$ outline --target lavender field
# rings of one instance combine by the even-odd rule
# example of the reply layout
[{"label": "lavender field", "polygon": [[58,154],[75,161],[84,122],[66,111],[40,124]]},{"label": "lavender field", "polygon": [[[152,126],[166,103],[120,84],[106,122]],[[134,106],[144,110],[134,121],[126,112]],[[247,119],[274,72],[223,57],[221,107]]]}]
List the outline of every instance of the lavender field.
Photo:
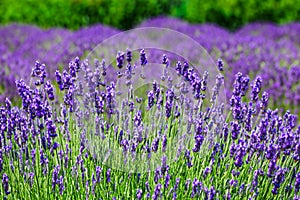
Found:
[{"label": "lavender field", "polygon": [[[197,57],[195,47],[190,43],[163,36],[156,38],[163,47],[173,43],[173,52],[143,48],[132,50],[130,46],[114,51],[97,46],[108,38],[123,32],[111,27],[96,25],[73,31],[56,28],[45,30],[33,26],[13,24],[0,27],[0,176],[2,180],[0,195],[3,199],[261,199],[300,199],[300,63],[300,23],[281,25],[257,23],[249,24],[232,33],[213,24],[189,24],[177,19],[160,17],[143,22],[137,28],[153,27],[168,28],[184,34],[203,47],[202,49],[209,58]],[[186,53],[194,60],[202,60],[204,64],[201,69],[185,58]],[[142,36],[137,34],[125,39],[136,42]],[[98,59],[89,59],[92,51],[97,54]],[[153,63],[159,63],[162,68],[153,68]],[[120,42],[116,38],[114,46],[118,46]],[[212,62],[215,75],[210,67]],[[110,60],[105,54],[115,59]],[[100,55],[97,50],[105,52]]]}]

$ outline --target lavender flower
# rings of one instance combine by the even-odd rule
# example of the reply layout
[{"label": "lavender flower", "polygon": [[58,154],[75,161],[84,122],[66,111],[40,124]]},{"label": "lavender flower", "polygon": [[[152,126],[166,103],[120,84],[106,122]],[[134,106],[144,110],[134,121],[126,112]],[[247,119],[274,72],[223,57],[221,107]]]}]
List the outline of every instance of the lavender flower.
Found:
[{"label": "lavender flower", "polygon": [[43,64],[41,64],[37,61],[36,60],[35,67],[32,71],[31,76],[33,77],[37,77],[40,79],[36,81],[35,80],[35,85],[38,86],[44,84],[44,79],[45,79],[47,75],[46,76],[45,65]]},{"label": "lavender flower", "polygon": [[59,165],[55,167],[52,174],[52,190],[55,191],[56,185],[59,184],[60,180],[59,182],[59,177],[60,167]]},{"label": "lavender flower", "polygon": [[111,169],[108,169],[106,173],[106,181],[107,183],[111,182]]},{"label": "lavender flower", "polygon": [[274,178],[273,178],[272,182],[274,186],[272,190],[273,195],[274,194],[277,194],[277,190],[279,189],[282,182],[284,181],[285,177],[285,170],[280,168],[276,173]]},{"label": "lavender flower", "polygon": [[199,194],[202,188],[201,186],[201,182],[200,182],[195,178],[192,184],[192,192],[191,196],[192,198]]},{"label": "lavender flower", "polygon": [[163,64],[167,67],[168,67],[170,63],[169,62],[168,58],[167,58],[166,54],[163,54],[162,64]]},{"label": "lavender flower", "polygon": [[139,111],[141,110],[137,111],[136,115],[134,117],[134,124],[137,128],[138,127],[141,125],[142,121],[141,111]]},{"label": "lavender flower", "polygon": [[224,65],[222,60],[220,57],[218,60],[218,67],[219,71],[223,71],[223,69]]},{"label": "lavender flower", "polygon": [[154,182],[157,183],[158,183],[158,182],[161,177],[161,173],[159,168],[156,168],[154,178]]},{"label": "lavender flower", "polygon": [[161,188],[162,188],[161,184],[157,184],[156,186],[153,194],[152,197],[153,200],[157,200],[160,196]]},{"label": "lavender flower", "polygon": [[56,127],[52,120],[50,119],[48,119],[46,123],[48,132],[48,136],[51,137],[57,137],[56,128]]},{"label": "lavender flower", "polygon": [[8,195],[10,194],[9,187],[9,179],[6,173],[3,173],[2,178],[2,182],[5,194]]},{"label": "lavender flower", "polygon": [[267,92],[263,92],[261,101],[260,106],[260,108],[264,110],[265,112],[266,110],[266,109],[268,106],[268,100],[269,96]]},{"label": "lavender flower", "polygon": [[147,62],[147,57],[144,49],[143,48],[140,52],[140,62],[142,66],[146,65],[148,61]]},{"label": "lavender flower", "polygon": [[216,192],[213,186],[212,186],[209,191],[209,196],[208,194],[209,200],[213,200],[215,198]]},{"label": "lavender flower", "polygon": [[240,132],[240,124],[239,126],[238,122],[234,122],[231,124],[232,130],[232,139],[237,140]]},{"label": "lavender flower", "polygon": [[158,137],[154,139],[152,145],[152,150],[153,152],[157,152],[159,145],[159,137]]},{"label": "lavender flower", "polygon": [[298,193],[300,189],[300,172],[296,174],[295,187],[294,185],[295,189],[295,193]]},{"label": "lavender flower", "polygon": [[262,85],[262,79],[259,75],[254,81],[252,85],[252,87],[251,100],[255,102],[258,100],[258,94],[260,93]]},{"label": "lavender flower", "polygon": [[176,181],[174,187],[174,191],[177,191],[179,185],[180,179],[181,178],[176,178]]},{"label": "lavender flower", "polygon": [[164,187],[166,190],[169,186],[171,177],[168,173],[165,177],[165,182]]},{"label": "lavender flower", "polygon": [[188,179],[185,184],[185,188],[184,186],[185,190],[186,192],[189,188],[190,182],[192,180]]},{"label": "lavender flower", "polygon": [[142,199],[142,195],[143,193],[141,189],[137,189],[136,196],[137,199],[140,200]]},{"label": "lavender flower", "polygon": [[123,67],[123,65],[125,58],[125,54],[124,53],[119,51],[117,54],[116,58],[117,64],[118,67],[121,68]]},{"label": "lavender flower", "polygon": [[62,195],[62,194],[65,189],[64,185],[63,176],[60,176],[59,181],[58,182],[60,195]]},{"label": "lavender flower", "polygon": [[127,62],[131,62],[132,60],[132,52],[128,49],[126,49],[126,58]]},{"label": "lavender flower", "polygon": [[200,150],[200,148],[204,140],[204,137],[201,135],[196,135],[195,138],[195,145],[193,149],[194,152],[199,152]]},{"label": "lavender flower", "polygon": [[148,108],[150,109],[154,104],[154,93],[152,90],[148,92]]},{"label": "lavender flower", "polygon": [[181,75],[182,67],[182,65],[180,61],[177,61],[176,66],[176,71],[178,75]]},{"label": "lavender flower", "polygon": [[192,161],[192,157],[190,155],[190,150],[186,150],[185,152],[186,164],[188,167],[189,168],[191,168],[193,166]]}]

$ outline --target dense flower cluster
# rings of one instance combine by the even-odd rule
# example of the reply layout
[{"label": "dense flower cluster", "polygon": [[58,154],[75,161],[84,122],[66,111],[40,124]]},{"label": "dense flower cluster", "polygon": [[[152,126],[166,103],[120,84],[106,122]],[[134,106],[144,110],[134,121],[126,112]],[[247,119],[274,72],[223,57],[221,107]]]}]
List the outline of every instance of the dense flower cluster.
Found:
[{"label": "dense flower cluster", "polygon": [[[117,52],[115,69],[121,70],[115,74],[117,82],[107,79],[107,67],[104,62],[95,61],[93,66],[86,60],[82,61],[77,57],[69,63],[69,69],[55,72],[56,82],[51,82],[46,75],[46,66],[37,62],[32,71],[32,80],[36,81],[31,85],[22,80],[15,81],[22,104],[21,108],[13,107],[8,98],[0,108],[0,173],[2,177],[2,185],[0,191],[6,198],[17,199],[26,199],[33,196],[42,199],[76,198],[97,199],[125,199],[131,197],[139,199],[185,199],[189,198],[202,199],[259,199],[263,198],[278,199],[298,199],[300,187],[299,171],[300,151],[300,128],[297,117],[288,111],[282,117],[278,109],[268,109],[269,95],[263,91],[263,77],[257,76],[253,81],[244,73],[236,73],[228,105],[216,101],[225,79],[222,74],[226,69],[221,59],[215,68],[221,70],[217,77],[212,77],[206,72],[197,73],[187,61],[179,61],[173,66],[166,54],[161,57],[166,69],[172,68],[176,71],[184,88],[176,89],[175,85],[161,85],[161,80],[153,80],[149,90],[143,92],[142,96],[133,96],[131,79],[136,76],[142,78],[136,72],[138,68],[147,68],[149,57],[143,48],[139,53],[141,58],[133,60],[131,51],[127,49],[125,53]],[[116,150],[120,150],[121,166],[125,166],[140,155],[146,162],[156,158],[156,167],[142,172],[136,171],[132,168],[124,172],[114,169],[116,162],[111,165],[105,163]],[[130,81],[123,87],[128,87],[128,95],[123,99],[118,99],[118,81],[123,78]],[[207,88],[209,78],[216,79],[214,88]],[[189,90],[192,94],[192,100],[185,96]],[[231,108],[229,114],[223,110],[227,107]],[[206,91],[213,91],[210,99]],[[105,141],[109,142],[109,148],[105,149]],[[138,168],[144,163],[137,163],[134,167]],[[101,152],[111,152],[103,154],[105,158],[101,159]],[[126,76],[120,76],[122,69]],[[92,142],[97,142],[93,147]]]},{"label": "dense flower cluster", "polygon": [[[250,75],[254,79],[256,75],[260,74],[264,82],[263,86],[272,98],[274,105],[289,104],[291,108],[299,108],[300,102],[300,89],[299,82],[300,78],[299,55],[299,47],[300,41],[298,36],[300,29],[300,23],[293,23],[285,25],[277,26],[273,24],[266,24],[254,23],[247,25],[233,33],[231,33],[224,29],[215,25],[208,24],[200,25],[194,25],[175,19],[162,17],[149,20],[141,24],[140,27],[160,27],[174,29],[191,37],[200,44],[213,56],[215,60],[220,56],[226,63],[227,69],[225,70],[227,81],[227,88],[231,86],[235,79],[234,75],[239,72]],[[223,67],[222,60],[218,60],[218,68],[222,71]],[[231,95],[231,90],[227,89],[227,95],[228,99]],[[193,53],[192,49],[188,52]]]},{"label": "dense flower cluster", "polygon": [[[300,28],[299,23],[290,24],[279,26],[271,24],[261,24],[255,23],[247,25],[234,33],[230,33],[220,27],[208,24],[204,25],[192,25],[176,19],[162,17],[146,21],[137,27],[164,27],[173,29],[186,34],[202,45],[215,60],[221,56],[223,60],[218,60],[218,68],[223,71],[224,61],[227,63],[225,72],[228,79],[226,89],[231,87],[238,71],[249,75],[253,78],[260,73],[264,82],[264,87],[272,99],[271,105],[279,106],[289,104],[289,109],[295,109],[297,113],[300,103],[300,88],[299,83],[300,71],[299,62],[300,52],[299,47],[300,41],[298,35]],[[42,30],[36,27],[21,25],[11,25],[0,28],[0,67],[0,91],[4,89],[5,93],[0,98],[3,102],[6,96],[15,96],[14,80],[21,78],[25,78],[32,63],[32,58],[42,60],[48,66],[47,71],[50,76],[54,78],[53,72],[58,64],[62,66],[75,56],[83,56],[86,52],[91,50],[98,44],[105,39],[119,32],[118,30],[100,25],[96,25],[73,32],[67,30],[59,29]],[[125,60],[131,61],[131,54],[120,53],[117,57],[117,64],[120,68]],[[146,64],[147,60],[142,51],[141,56],[140,64]],[[231,94],[231,89],[227,89],[227,97],[230,98]],[[193,54],[193,49],[186,49],[191,54]],[[186,48],[190,45],[186,44]]]}]

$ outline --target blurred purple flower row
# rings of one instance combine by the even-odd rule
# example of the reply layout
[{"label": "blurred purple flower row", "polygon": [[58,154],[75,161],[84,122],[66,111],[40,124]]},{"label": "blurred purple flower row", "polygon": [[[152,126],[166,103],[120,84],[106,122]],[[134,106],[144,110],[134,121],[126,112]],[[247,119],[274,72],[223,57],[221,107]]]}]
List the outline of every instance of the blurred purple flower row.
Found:
[{"label": "blurred purple flower row", "polygon": [[[300,103],[300,45],[300,40],[298,36],[300,32],[300,24],[296,23],[279,26],[272,24],[265,24],[255,23],[247,25],[233,33],[215,25],[209,24],[200,25],[196,24],[189,24],[180,20],[171,18],[160,17],[146,21],[137,27],[163,27],[173,29],[185,34],[191,37],[205,48],[215,61],[220,56],[226,64],[226,83],[228,87],[227,93],[227,97],[230,98],[230,87],[233,83],[237,72],[241,72],[248,75],[253,79],[258,73],[262,76],[266,90],[273,99],[272,104],[279,105],[286,104],[290,104],[290,109],[299,107]],[[32,68],[35,60],[39,60],[48,66],[48,73],[52,75],[58,64],[62,68],[67,68],[67,66],[61,66],[76,56],[85,56],[85,53],[91,50],[98,44],[105,39],[119,32],[118,30],[100,25],[96,25],[78,30],[74,32],[62,29],[56,29],[42,30],[34,26],[20,25],[15,24],[0,28],[0,79],[1,89],[6,91],[0,97],[3,102],[5,95],[10,97],[15,95],[14,81],[19,78],[26,78],[26,72]],[[184,49],[188,49],[188,43]]]},{"label": "blurred purple flower row", "polygon": [[[215,25],[209,24],[200,25],[187,23],[176,19],[168,18],[157,18],[145,22],[139,26],[163,27],[173,29],[188,35],[194,39],[205,48],[208,52],[215,60],[220,57],[226,62],[227,71],[226,78],[228,80],[226,86],[231,86],[235,78],[234,75],[239,72],[250,75],[253,79],[258,73],[262,76],[266,90],[273,99],[275,105],[288,104],[292,107],[299,107],[300,103],[300,41],[299,37],[300,29],[300,23],[293,23],[279,26],[274,24],[253,23],[247,25],[233,33]],[[227,89],[227,97],[230,97],[230,87]]]}]

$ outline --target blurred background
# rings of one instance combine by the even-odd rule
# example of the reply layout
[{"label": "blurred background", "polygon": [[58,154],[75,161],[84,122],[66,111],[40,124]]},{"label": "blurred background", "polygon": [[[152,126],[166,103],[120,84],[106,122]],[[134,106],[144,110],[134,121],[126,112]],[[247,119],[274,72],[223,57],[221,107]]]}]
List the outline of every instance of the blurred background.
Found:
[{"label": "blurred background", "polygon": [[97,23],[101,23],[125,30],[133,27],[146,19],[160,15],[177,17],[192,23],[214,23],[233,31],[242,26],[250,22],[265,21],[281,24],[295,21],[300,19],[300,3],[296,0],[267,0],[263,1],[259,0],[216,0],[212,1],[202,0],[109,0],[46,0],[42,1],[38,0],[18,0],[14,1],[8,0],[0,0],[0,24],[7,24],[13,22],[34,24],[44,28],[55,27],[61,27],[75,30],[81,27]]}]

